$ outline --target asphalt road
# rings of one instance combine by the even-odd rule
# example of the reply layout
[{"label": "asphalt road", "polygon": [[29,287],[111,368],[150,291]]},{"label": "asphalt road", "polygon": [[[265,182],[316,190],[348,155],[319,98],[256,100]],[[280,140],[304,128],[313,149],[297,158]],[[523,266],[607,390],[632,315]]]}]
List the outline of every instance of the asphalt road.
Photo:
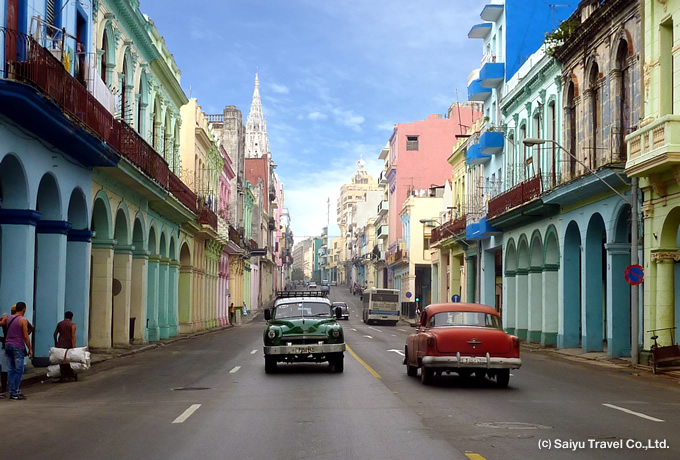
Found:
[{"label": "asphalt road", "polygon": [[[522,369],[513,372],[508,389],[497,388],[493,381],[463,380],[454,375],[440,377],[433,386],[423,386],[418,378],[407,377],[401,358],[409,326],[368,326],[359,321],[359,299],[343,287],[332,287],[331,299],[348,301],[352,308],[351,320],[343,323],[347,343],[352,351],[345,354],[345,372],[335,375],[326,364],[280,364],[278,374],[265,375],[262,348],[263,321],[260,317],[247,325],[193,338],[126,358],[101,363],[75,383],[44,383],[25,388],[26,402],[0,400],[1,459],[428,459],[636,458],[680,459],[679,413],[680,393],[677,383],[659,376],[638,375],[617,367],[572,361],[540,352],[524,352]],[[668,448],[644,449],[653,446],[666,442]]]}]

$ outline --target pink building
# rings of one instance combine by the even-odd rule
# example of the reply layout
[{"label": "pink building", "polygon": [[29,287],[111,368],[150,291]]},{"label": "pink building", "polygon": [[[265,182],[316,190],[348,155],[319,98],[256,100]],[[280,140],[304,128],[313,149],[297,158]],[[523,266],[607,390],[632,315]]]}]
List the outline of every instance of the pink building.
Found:
[{"label": "pink building", "polygon": [[[219,179],[219,194],[217,214],[218,216],[218,233],[222,238],[229,239],[229,227],[230,217],[229,206],[231,195],[231,183],[235,177],[235,173],[232,166],[232,162],[228,154],[224,148],[220,145],[220,153],[224,161],[224,166]],[[236,244],[229,242],[224,245],[223,253],[220,257],[218,279],[218,325],[225,325],[229,324],[229,305],[231,301],[229,294],[230,256],[237,254],[242,250]]]},{"label": "pink building", "polygon": [[389,237],[390,249],[394,250],[397,240],[402,238],[402,228],[400,220],[400,213],[402,206],[409,194],[416,193],[420,190],[427,190],[434,185],[442,185],[451,177],[452,167],[447,161],[457,140],[456,136],[464,133],[481,114],[469,102],[451,106],[448,119],[438,115],[430,115],[426,120],[409,123],[400,123],[395,125],[393,133],[389,141],[389,165],[387,171],[389,198]]}]

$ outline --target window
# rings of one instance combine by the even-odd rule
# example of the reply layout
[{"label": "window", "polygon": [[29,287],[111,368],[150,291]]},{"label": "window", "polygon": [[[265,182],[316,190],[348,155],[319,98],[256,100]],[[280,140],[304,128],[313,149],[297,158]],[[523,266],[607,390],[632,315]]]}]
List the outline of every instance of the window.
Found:
[{"label": "window", "polygon": [[419,149],[418,140],[418,136],[407,136],[407,143],[406,150],[411,151],[418,151]]},{"label": "window", "polygon": [[430,249],[431,237],[431,235],[427,234],[429,235],[424,235],[423,245],[423,249],[426,250]]}]

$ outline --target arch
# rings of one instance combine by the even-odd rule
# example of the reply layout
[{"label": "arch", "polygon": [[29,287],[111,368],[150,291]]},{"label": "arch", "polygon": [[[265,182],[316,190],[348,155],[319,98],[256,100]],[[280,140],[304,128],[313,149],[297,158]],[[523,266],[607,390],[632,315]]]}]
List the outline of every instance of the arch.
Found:
[{"label": "arch", "polygon": [[179,255],[180,266],[178,288],[178,320],[180,332],[190,332],[192,327],[192,311],[193,283],[192,264],[193,256],[191,252],[191,247],[185,239],[181,244]]},{"label": "arch", "polygon": [[155,222],[150,225],[149,231],[148,244],[148,250],[151,255],[159,255],[158,248],[159,243],[158,239]]},{"label": "arch", "polygon": [[72,190],[70,200],[69,198],[68,213],[68,220],[74,229],[83,230],[87,229],[89,220],[87,205],[87,200],[84,193],[80,187],[77,187]]},{"label": "arch", "polygon": [[160,235],[159,249],[159,253],[160,257],[165,258],[167,257],[168,251],[168,246],[167,242],[168,240],[166,236],[166,230],[164,227]]},{"label": "arch", "polygon": [[530,267],[539,267],[543,265],[544,254],[543,243],[539,229],[535,229],[532,234],[530,242],[529,251],[530,258],[529,263]]},{"label": "arch", "polygon": [[170,260],[177,260],[176,244],[176,240],[174,234],[170,234],[169,251],[169,256]]},{"label": "arch", "polygon": [[577,85],[574,81],[570,81],[566,88],[564,107],[565,136],[568,142],[567,144],[567,148],[571,155],[569,155],[568,172],[568,178],[573,178],[576,174],[577,157],[580,155],[577,148],[577,130],[576,97],[578,97],[577,90]]},{"label": "arch", "polygon": [[134,79],[135,70],[129,46],[122,55],[122,60],[120,78],[120,90],[121,102],[120,106],[121,114],[121,118],[126,122],[130,124],[133,118],[132,115],[133,105]]},{"label": "arch", "polygon": [[515,271],[518,265],[517,254],[516,246],[515,245],[514,238],[511,238],[506,244],[506,252],[505,261],[506,265],[505,270],[508,271]]},{"label": "arch", "polygon": [[127,206],[121,203],[115,216],[114,237],[116,240],[118,245],[122,245],[126,246],[130,245],[130,233],[129,218]]},{"label": "arch", "polygon": [[607,316],[607,290],[605,245],[606,241],[606,229],[603,217],[598,213],[593,213],[590,218],[587,226],[584,244],[584,297],[585,305],[583,309],[585,313],[584,326],[582,335],[584,340],[582,344],[584,351],[602,351],[604,337],[603,330]]},{"label": "arch", "polygon": [[59,221],[63,220],[61,201],[61,193],[55,176],[51,172],[43,175],[39,184],[35,209],[42,214],[41,215],[40,220],[50,220]]},{"label": "arch", "polygon": [[529,340],[529,259],[529,255],[527,237],[523,234],[518,238],[517,249],[518,266],[515,277],[516,295],[515,299],[516,317],[516,333],[521,340]]},{"label": "arch", "polygon": [[13,153],[9,153],[4,157],[0,163],[0,196],[2,199],[2,208],[7,209],[29,209],[30,206],[28,180],[24,166],[20,158]]},{"label": "arch", "polygon": [[173,147],[174,147],[173,133],[171,124],[172,120],[171,116],[171,112],[168,108],[165,113],[165,116],[163,132],[163,156],[166,160],[169,165],[171,165],[171,170],[175,162],[174,155]]},{"label": "arch", "polygon": [[552,265],[559,266],[560,260],[559,237],[556,229],[554,225],[550,225],[546,230],[544,242],[543,246],[544,250],[544,256],[543,265],[545,266]]},{"label": "arch", "polygon": [[187,240],[183,240],[181,243],[180,255],[179,260],[182,267],[191,267],[193,258],[193,254],[191,248],[191,246]]},{"label": "arch", "polygon": [[563,296],[562,329],[558,342],[561,348],[567,348],[578,347],[581,342],[582,328],[581,300],[582,286],[582,239],[578,224],[573,220],[567,224],[564,239],[562,273]]},{"label": "arch", "polygon": [[659,240],[659,247],[664,248],[674,248],[678,246],[678,229],[680,226],[680,207],[674,207],[667,215],[663,222]]},{"label": "arch", "polygon": [[98,192],[95,196],[92,213],[92,218],[91,229],[95,232],[94,237],[99,240],[108,240],[112,239],[112,227],[111,216],[112,214],[109,199],[106,193],[103,190]]},{"label": "arch", "polygon": [[135,126],[139,134],[145,139],[147,139],[146,131],[147,129],[146,123],[147,115],[147,110],[149,103],[149,98],[148,77],[146,72],[143,69],[140,73],[137,100],[137,117]]},{"label": "arch", "polygon": [[146,250],[145,237],[146,233],[144,227],[144,216],[139,212],[135,217],[133,225],[133,230],[132,243],[135,247],[135,251]]},{"label": "arch", "polygon": [[105,26],[102,35],[101,48],[102,52],[99,70],[102,80],[109,88],[112,84],[112,76],[116,61],[115,50],[115,35],[111,21],[108,21]]},{"label": "arch", "polygon": [[526,235],[522,234],[519,239],[517,248],[518,258],[518,269],[527,269],[530,267],[529,250],[529,244]]},{"label": "arch", "polygon": [[153,106],[151,112],[151,116],[150,137],[149,142],[153,148],[157,151],[161,151],[162,142],[160,138],[161,134],[160,132],[161,108],[160,95],[157,93],[153,100]]}]

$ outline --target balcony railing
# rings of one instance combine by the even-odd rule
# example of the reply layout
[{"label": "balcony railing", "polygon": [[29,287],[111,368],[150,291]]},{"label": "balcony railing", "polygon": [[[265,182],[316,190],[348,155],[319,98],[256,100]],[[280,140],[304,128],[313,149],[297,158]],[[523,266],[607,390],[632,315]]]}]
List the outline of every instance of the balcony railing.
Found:
[{"label": "balcony railing", "polygon": [[54,101],[70,116],[87,127],[89,131],[107,143],[159,185],[172,193],[186,206],[195,213],[197,211],[195,194],[171,172],[167,163],[133,128],[123,121],[119,120],[87,90],[84,82],[75,78],[67,71],[62,63],[30,36],[16,31],[0,27],[0,31],[5,47],[5,66],[0,69],[0,77],[27,83],[35,87]]},{"label": "balcony railing", "polygon": [[541,179],[540,174],[538,174],[530,179],[522,182],[509,190],[489,200],[487,212],[487,217],[490,219],[503,213],[511,209],[521,205],[539,197],[541,190]]},{"label": "balcony railing", "polygon": [[206,207],[202,207],[198,216],[198,220],[199,224],[205,225],[209,226],[217,232],[218,226],[218,217],[210,208]]},{"label": "balcony railing", "polygon": [[431,244],[433,244],[449,237],[461,234],[465,232],[466,226],[466,215],[464,215],[457,219],[448,221],[448,222],[433,229],[431,233]]}]

